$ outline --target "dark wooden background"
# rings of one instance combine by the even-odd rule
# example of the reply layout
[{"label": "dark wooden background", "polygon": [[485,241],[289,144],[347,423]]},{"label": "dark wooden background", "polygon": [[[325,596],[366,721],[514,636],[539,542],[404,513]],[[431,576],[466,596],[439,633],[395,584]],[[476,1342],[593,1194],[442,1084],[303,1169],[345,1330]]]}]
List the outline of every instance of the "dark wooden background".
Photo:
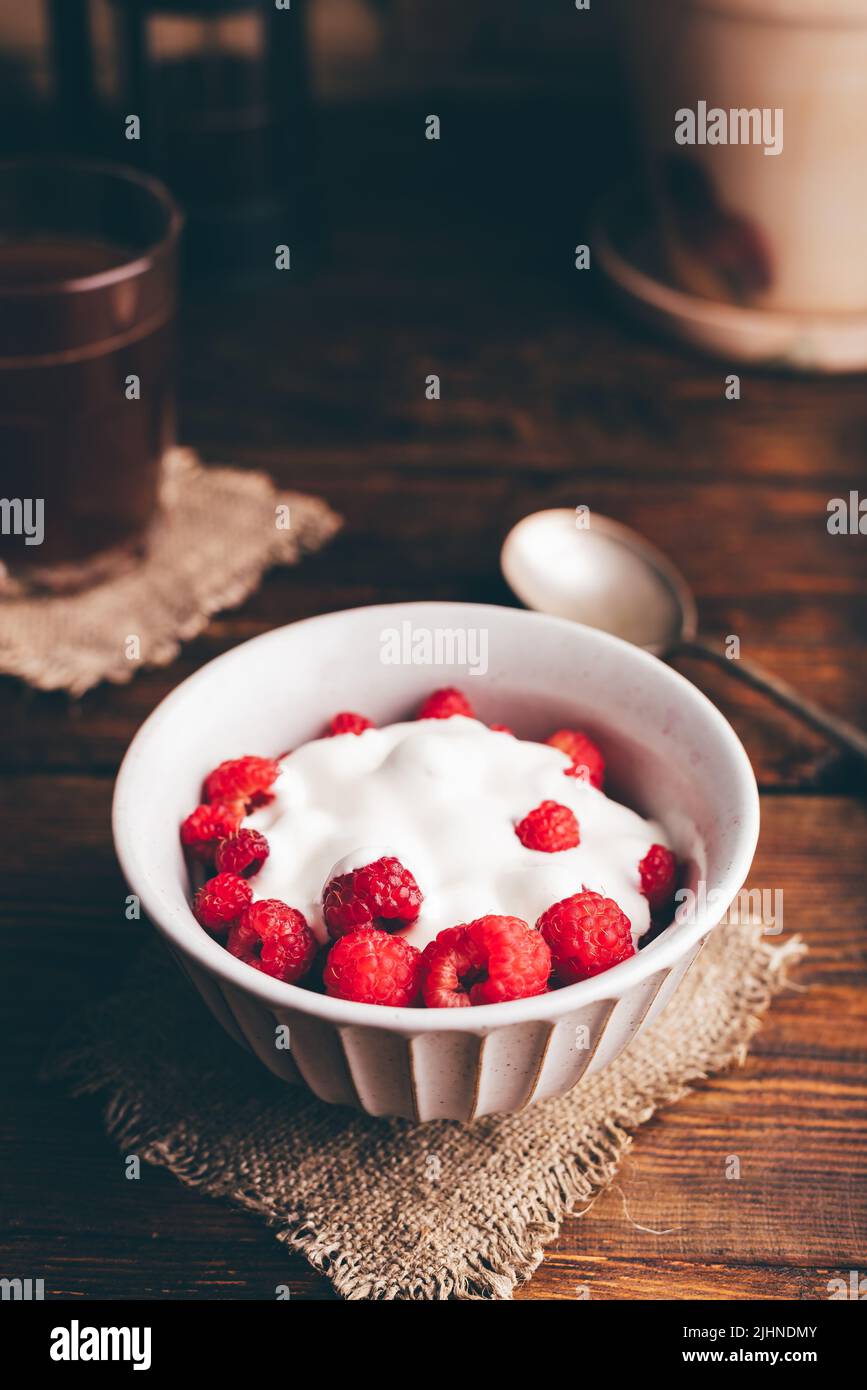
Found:
[{"label": "dark wooden background", "polygon": [[[123,977],[136,944],[110,842],[109,807],[115,769],[138,724],[176,683],[221,651],[276,624],[339,607],[416,597],[511,602],[498,573],[498,547],[509,526],[527,510],[584,503],[637,527],[672,555],[695,588],[707,632],[739,635],[743,650],[849,718],[867,723],[865,537],[827,535],[826,502],[866,483],[867,391],[863,378],[798,380],[743,370],[741,401],[724,399],[724,378],[737,364],[701,362],[617,316],[603,299],[596,273],[573,270],[572,246],[586,238],[593,194],[630,157],[617,110],[593,103],[474,106],[428,102],[414,110],[346,109],[323,128],[327,241],[318,271],[302,282],[271,275],[263,285],[185,294],[179,371],[181,436],[208,457],[268,469],[284,485],[324,494],[347,520],[339,540],[297,570],[276,571],[240,610],[220,615],[168,671],[142,671],[128,687],[98,689],[79,702],[0,684],[0,759],[5,820],[0,845],[5,1098],[0,1113],[4,1223],[0,1275],[44,1278],[50,1298],[270,1298],[287,1281],[296,1297],[328,1298],[330,1288],[249,1216],[195,1195],[157,1169],[130,1183],[93,1100],[73,1101],[34,1078],[51,1037]],[[865,946],[867,818],[863,772],[726,674],[697,665],[683,667],[722,708],[745,741],[763,791],[763,831],[750,884],[785,892],[785,938],[800,932],[811,946],[794,988],[775,1002],[744,1068],[708,1081],[641,1130],[613,1188],[583,1217],[570,1219],[521,1297],[569,1299],[585,1284],[596,1298],[825,1299],[828,1281],[866,1262]],[[423,140],[424,114],[438,109],[444,122],[439,145]],[[442,376],[442,401],[425,400],[424,377]],[[725,1180],[728,1156],[740,1157],[742,1179]]]}]

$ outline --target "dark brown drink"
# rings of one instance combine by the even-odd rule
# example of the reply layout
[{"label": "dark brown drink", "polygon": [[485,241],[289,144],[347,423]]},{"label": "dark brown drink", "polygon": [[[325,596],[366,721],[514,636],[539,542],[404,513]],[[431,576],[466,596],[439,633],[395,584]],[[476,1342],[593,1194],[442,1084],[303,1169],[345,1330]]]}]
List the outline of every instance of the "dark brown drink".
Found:
[{"label": "dark brown drink", "polygon": [[62,588],[88,581],[141,542],[156,510],[161,459],[173,436],[171,324],[174,307],[174,272],[177,214],[159,184],[108,166],[34,164],[36,180],[22,181],[22,164],[0,166],[0,557],[12,578]]}]

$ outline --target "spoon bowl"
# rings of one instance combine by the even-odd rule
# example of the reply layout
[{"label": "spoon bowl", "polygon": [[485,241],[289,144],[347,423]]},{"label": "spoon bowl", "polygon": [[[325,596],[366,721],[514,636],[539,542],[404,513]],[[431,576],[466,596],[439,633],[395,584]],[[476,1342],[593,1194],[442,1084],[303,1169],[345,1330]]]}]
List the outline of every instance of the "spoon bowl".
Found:
[{"label": "spoon bowl", "polygon": [[557,508],[540,511],[524,517],[507,535],[501,550],[501,571],[514,594],[528,608],[571,620],[612,633],[660,657],[687,654],[709,660],[766,695],[867,762],[867,733],[812,701],[760,665],[699,634],[696,603],[685,579],[663,553],[629,527],[586,509]]},{"label": "spoon bowl", "polygon": [[565,508],[544,510],[524,517],[508,534],[501,550],[501,569],[510,588],[527,607],[608,631],[657,655],[664,655],[684,640],[692,640],[697,634],[697,607],[685,579],[663,553],[625,525],[595,513],[583,514]]}]

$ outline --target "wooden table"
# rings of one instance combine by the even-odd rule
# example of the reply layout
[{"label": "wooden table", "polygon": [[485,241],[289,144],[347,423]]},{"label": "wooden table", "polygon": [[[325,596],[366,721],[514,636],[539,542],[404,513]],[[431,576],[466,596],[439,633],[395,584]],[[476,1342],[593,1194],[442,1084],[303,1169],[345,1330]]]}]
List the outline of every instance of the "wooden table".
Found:
[{"label": "wooden table", "polygon": [[[186,298],[180,374],[182,436],[209,457],[269,469],[283,484],[324,494],[347,519],[341,538],[298,570],[276,571],[241,609],[219,616],[169,670],[141,672],[129,686],[97,689],[80,702],[0,685],[0,755],[6,820],[0,847],[7,1100],[0,1109],[5,1226],[0,1274],[44,1277],[49,1297],[267,1298],[288,1279],[295,1297],[328,1298],[330,1289],[251,1217],[193,1194],[156,1169],[130,1184],[93,1100],[72,1101],[34,1079],[49,1038],[123,977],[133,942],[109,834],[109,803],[117,763],[140,722],[173,686],[216,654],[272,626],[341,606],[426,597],[510,603],[497,566],[499,542],[514,519],[536,507],[587,505],[637,527],[675,558],[697,592],[703,623],[848,718],[867,723],[865,537],[828,535],[826,502],[866,483],[867,395],[863,379],[793,380],[743,370],[740,401],[725,399],[724,376],[736,366],[697,361],[615,316],[599,293],[595,274],[572,269],[572,246],[586,237],[586,210],[603,165],[579,109],[494,110],[448,110],[449,139],[426,145],[420,111],[343,113],[324,132],[332,238],[329,258],[315,279]],[[709,1080],[641,1130],[613,1188],[583,1217],[570,1219],[521,1298],[571,1299],[582,1284],[597,1298],[827,1298],[827,1281],[865,1261],[865,947],[867,818],[863,773],[822,741],[714,668],[683,665],[743,736],[763,790],[763,831],[750,885],[784,891],[786,937],[801,932],[811,949],[794,988],[775,1002],[743,1068]],[[442,400],[425,400],[425,376],[441,375]],[[728,1156],[740,1157],[741,1181],[725,1180]]]}]

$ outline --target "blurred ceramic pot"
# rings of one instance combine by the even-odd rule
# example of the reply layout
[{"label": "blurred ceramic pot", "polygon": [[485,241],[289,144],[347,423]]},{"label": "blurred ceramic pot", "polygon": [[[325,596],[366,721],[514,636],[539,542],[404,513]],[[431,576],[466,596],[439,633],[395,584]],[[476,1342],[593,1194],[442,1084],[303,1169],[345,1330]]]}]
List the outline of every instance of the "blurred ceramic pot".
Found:
[{"label": "blurred ceramic pot", "polygon": [[763,309],[838,313],[867,310],[867,168],[864,133],[867,128],[867,7],[862,0],[660,0],[652,6],[620,0],[618,32],[635,98],[663,251],[676,284],[693,293]]}]

